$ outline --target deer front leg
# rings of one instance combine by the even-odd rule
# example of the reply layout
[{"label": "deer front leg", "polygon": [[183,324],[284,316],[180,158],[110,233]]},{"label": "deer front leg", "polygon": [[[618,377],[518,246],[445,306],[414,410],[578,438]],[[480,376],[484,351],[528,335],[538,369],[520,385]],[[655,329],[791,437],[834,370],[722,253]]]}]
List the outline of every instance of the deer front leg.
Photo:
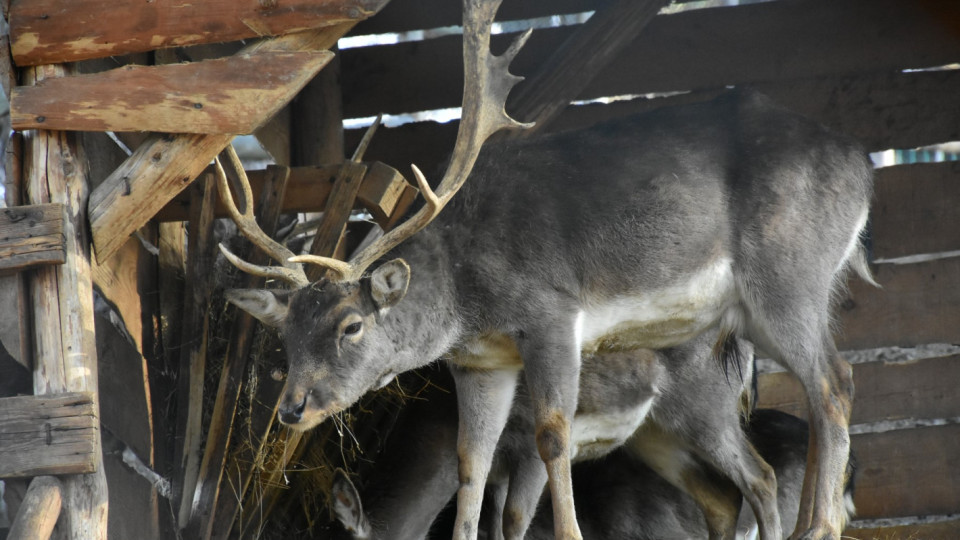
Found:
[{"label": "deer front leg", "polygon": [[571,478],[571,451],[570,434],[571,420],[576,410],[580,362],[579,345],[571,326],[556,324],[546,331],[537,333],[527,333],[518,342],[534,412],[535,426],[535,439],[538,452],[546,468],[554,516],[555,539],[582,539],[576,519]]},{"label": "deer front leg", "polygon": [[458,400],[459,428],[457,449],[459,460],[459,479],[460,485],[457,495],[457,513],[453,538],[457,540],[476,540],[484,490],[497,442],[506,423],[512,402],[518,373],[511,370],[475,370],[450,366],[455,380]]}]

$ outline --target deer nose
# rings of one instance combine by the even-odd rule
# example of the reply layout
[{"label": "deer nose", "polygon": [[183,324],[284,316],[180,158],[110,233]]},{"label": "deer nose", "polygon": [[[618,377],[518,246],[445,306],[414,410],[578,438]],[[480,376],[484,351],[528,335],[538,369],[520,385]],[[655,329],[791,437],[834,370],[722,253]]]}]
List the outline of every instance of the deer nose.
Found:
[{"label": "deer nose", "polygon": [[298,424],[302,418],[306,405],[307,398],[305,395],[299,403],[292,404],[288,402],[281,404],[278,410],[278,415],[281,422],[285,424]]}]

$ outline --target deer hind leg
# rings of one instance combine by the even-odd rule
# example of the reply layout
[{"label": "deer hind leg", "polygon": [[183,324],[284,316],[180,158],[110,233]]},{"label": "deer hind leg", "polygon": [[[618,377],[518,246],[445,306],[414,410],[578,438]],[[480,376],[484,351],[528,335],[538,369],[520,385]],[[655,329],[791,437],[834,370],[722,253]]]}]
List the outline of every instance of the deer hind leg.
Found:
[{"label": "deer hind leg", "polygon": [[459,459],[459,489],[457,493],[457,513],[453,538],[457,540],[475,540],[477,536],[485,486],[498,440],[507,420],[513,397],[517,378],[517,372],[508,370],[474,370],[452,367],[451,371],[455,380],[458,400],[459,430],[457,450]]},{"label": "deer hind leg", "polygon": [[544,487],[548,480],[546,471],[538,456],[538,452],[534,449],[532,455],[523,457],[511,467],[509,486],[503,512],[503,537],[507,540],[522,540],[533,518]]},{"label": "deer hind leg", "polygon": [[810,415],[810,432],[808,456],[796,528],[791,538],[795,540],[819,539],[839,539],[845,520],[843,488],[850,443],[848,429],[853,397],[852,373],[849,364],[837,354],[829,329],[826,313],[827,299],[824,294],[822,312],[812,309],[794,309],[798,306],[817,306],[817,302],[799,301],[792,304],[781,297],[780,302],[787,307],[773,307],[760,313],[754,312],[753,321],[764,320],[763,328],[753,327],[749,335],[760,347],[773,356],[796,376],[804,388],[808,400]]},{"label": "deer hind leg", "polygon": [[554,514],[554,532],[557,539],[578,540],[582,538],[576,519],[571,476],[571,447],[570,436],[571,420],[576,410],[579,380],[580,357],[579,344],[575,343],[575,332],[570,331],[570,326],[561,324],[551,324],[542,332],[528,334],[517,341],[523,359],[527,385],[529,390],[534,412],[536,445],[540,457],[546,467],[547,477]]},{"label": "deer hind leg", "polygon": [[629,452],[638,457],[664,479],[691,497],[700,509],[705,520],[710,540],[731,539],[736,537],[737,522],[742,500],[740,491],[733,482],[697,459],[694,453],[687,449],[687,444],[678,437],[653,422],[646,422],[631,438],[626,444]]}]

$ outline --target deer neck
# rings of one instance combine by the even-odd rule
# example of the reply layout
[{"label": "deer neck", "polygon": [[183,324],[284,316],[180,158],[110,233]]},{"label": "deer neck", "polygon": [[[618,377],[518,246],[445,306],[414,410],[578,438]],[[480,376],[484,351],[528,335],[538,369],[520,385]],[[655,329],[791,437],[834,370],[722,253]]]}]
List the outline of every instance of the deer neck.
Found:
[{"label": "deer neck", "polygon": [[428,228],[389,254],[385,259],[402,258],[411,266],[410,282],[405,297],[385,315],[386,328],[395,347],[394,357],[406,370],[422,366],[443,356],[461,336],[462,322],[458,312],[454,282],[449,255],[437,237]]}]

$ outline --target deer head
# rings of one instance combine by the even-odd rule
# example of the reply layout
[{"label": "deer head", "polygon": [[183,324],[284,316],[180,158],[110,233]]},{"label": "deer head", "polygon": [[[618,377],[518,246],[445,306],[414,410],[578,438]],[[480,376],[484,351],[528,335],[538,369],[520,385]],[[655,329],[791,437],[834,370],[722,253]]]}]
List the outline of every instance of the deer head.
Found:
[{"label": "deer head", "polygon": [[[490,28],[500,0],[464,0],[464,87],[463,110],[452,159],[435,193],[417,167],[411,167],[426,204],[411,218],[390,231],[347,262],[325,257],[296,255],[264,234],[256,224],[249,203],[242,214],[233,202],[223,169],[218,165],[219,188],[231,214],[243,234],[281,265],[272,267],[256,266],[240,260],[221,244],[220,249],[233,264],[251,274],[281,279],[293,286],[293,290],[252,289],[227,291],[227,299],[267,324],[281,329],[289,362],[288,380],[278,413],[281,421],[297,429],[308,429],[355,402],[366,391],[386,384],[396,373],[416,366],[396,366],[391,346],[417,322],[387,315],[404,299],[413,269],[402,258],[382,263],[368,274],[367,270],[385,254],[431,222],[465,182],[485,140],[499,129],[529,127],[510,118],[503,109],[508,92],[521,78],[509,74],[507,68],[528,37],[529,31],[520,36],[501,57],[489,53]],[[327,277],[311,284],[300,264],[317,264],[327,269]],[[241,166],[233,166],[240,177],[245,201],[250,201],[250,189]],[[436,359],[426,350],[421,365]]]}]

